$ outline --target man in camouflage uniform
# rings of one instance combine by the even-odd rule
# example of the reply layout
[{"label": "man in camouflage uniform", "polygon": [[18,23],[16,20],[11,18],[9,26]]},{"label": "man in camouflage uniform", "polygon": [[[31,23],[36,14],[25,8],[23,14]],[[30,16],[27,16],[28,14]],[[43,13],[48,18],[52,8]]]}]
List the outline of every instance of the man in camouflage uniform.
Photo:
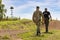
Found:
[{"label": "man in camouflage uniform", "polygon": [[37,6],[36,9],[36,11],[34,11],[32,19],[35,24],[36,24],[37,28],[37,35],[41,34],[40,30],[41,18],[41,17],[44,18],[42,13],[39,9],[39,6]]},{"label": "man in camouflage uniform", "polygon": [[45,27],[46,29],[46,33],[48,33],[48,29],[49,23],[49,19],[51,19],[51,15],[49,11],[48,12],[46,7],[44,13],[43,11],[44,19]]}]

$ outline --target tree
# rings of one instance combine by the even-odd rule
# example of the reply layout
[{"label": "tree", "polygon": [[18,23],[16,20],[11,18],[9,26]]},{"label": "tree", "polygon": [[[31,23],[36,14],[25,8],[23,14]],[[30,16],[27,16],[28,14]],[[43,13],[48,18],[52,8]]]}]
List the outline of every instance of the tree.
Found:
[{"label": "tree", "polygon": [[2,2],[2,0],[0,0],[0,5]]},{"label": "tree", "polygon": [[5,15],[5,14],[7,10],[8,9],[4,9],[5,5],[3,3],[2,5],[2,0],[0,0],[0,20],[2,20]]},{"label": "tree", "polygon": [[13,17],[13,11],[14,7],[11,6],[10,8],[11,10],[11,17]]}]

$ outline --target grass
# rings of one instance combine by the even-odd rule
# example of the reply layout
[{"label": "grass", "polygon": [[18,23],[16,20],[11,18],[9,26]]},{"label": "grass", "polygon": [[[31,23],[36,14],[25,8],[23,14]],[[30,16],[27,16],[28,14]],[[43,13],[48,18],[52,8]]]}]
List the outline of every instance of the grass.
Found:
[{"label": "grass", "polygon": [[50,33],[46,33],[42,32],[43,33],[39,36],[36,36],[36,35],[34,31],[28,32],[22,34],[18,34],[16,35],[24,40],[60,40],[60,30],[51,30]]},{"label": "grass", "polygon": [[10,36],[6,34],[7,35],[1,36],[0,35],[0,40],[12,40],[10,39],[11,37]]},{"label": "grass", "polygon": [[[19,30],[22,29],[22,27],[25,27],[28,26],[28,24],[31,26],[31,23],[28,23],[28,22],[32,22],[30,20],[26,20],[27,19],[17,20],[17,21],[2,21],[0,22],[0,29],[11,29],[11,30]],[[27,22],[26,21],[27,21]],[[27,24],[28,23],[28,24]]]},{"label": "grass", "polygon": [[[11,21],[1,21],[0,24],[0,30],[3,29],[18,30],[23,30],[28,32],[23,33],[19,33],[18,32],[17,37],[22,39],[23,40],[60,40],[60,30],[56,30],[56,29],[49,30],[49,33],[44,33],[44,29],[45,28],[41,27],[41,35],[40,36],[36,36],[36,26],[31,20],[25,19],[21,19],[23,20]],[[2,40],[10,40],[10,36],[9,35],[5,35],[5,36],[0,37],[0,40],[2,37]]]}]

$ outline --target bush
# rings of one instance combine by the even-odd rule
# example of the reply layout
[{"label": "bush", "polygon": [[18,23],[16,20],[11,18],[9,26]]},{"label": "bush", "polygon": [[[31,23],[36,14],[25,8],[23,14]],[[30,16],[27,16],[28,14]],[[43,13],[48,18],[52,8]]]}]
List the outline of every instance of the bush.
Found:
[{"label": "bush", "polygon": [[2,21],[11,21],[20,20],[20,18],[14,17],[15,18],[11,18],[5,17],[7,18],[3,18]]}]

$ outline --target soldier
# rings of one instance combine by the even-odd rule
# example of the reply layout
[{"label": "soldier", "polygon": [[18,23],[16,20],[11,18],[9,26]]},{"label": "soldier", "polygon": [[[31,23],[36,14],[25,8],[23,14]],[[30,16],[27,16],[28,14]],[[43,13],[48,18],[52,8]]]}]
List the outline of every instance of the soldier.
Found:
[{"label": "soldier", "polygon": [[45,10],[43,13],[44,17],[44,20],[46,31],[47,34],[48,32],[49,20],[51,17],[50,12],[46,10],[48,9],[46,7]]},{"label": "soldier", "polygon": [[41,34],[40,30],[41,18],[41,16],[43,20],[43,17],[44,19],[43,14],[39,9],[39,6],[37,6],[36,9],[36,11],[34,11],[32,19],[35,24],[36,24],[37,28],[37,35]]}]

